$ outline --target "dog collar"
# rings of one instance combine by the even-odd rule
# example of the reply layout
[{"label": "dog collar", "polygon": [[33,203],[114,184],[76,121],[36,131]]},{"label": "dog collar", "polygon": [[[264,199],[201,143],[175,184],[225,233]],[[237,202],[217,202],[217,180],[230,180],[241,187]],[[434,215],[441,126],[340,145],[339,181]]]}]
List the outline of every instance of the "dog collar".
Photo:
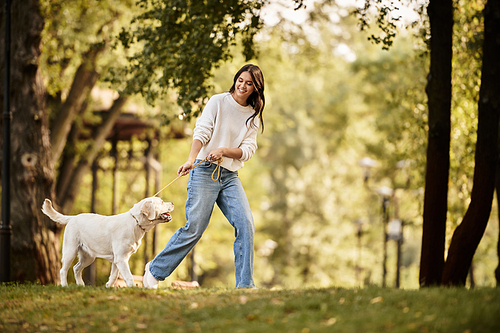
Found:
[{"label": "dog collar", "polygon": [[131,216],[135,219],[133,220],[136,220],[137,224],[137,226],[145,232],[147,231],[139,224],[139,223],[138,219],[131,213],[130,212]]}]

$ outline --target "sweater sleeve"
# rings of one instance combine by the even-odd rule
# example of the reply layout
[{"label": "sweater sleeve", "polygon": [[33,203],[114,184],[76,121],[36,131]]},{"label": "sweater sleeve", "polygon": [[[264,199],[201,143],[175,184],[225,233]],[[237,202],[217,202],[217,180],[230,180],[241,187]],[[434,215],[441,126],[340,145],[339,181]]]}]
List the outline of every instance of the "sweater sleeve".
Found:
[{"label": "sweater sleeve", "polygon": [[217,102],[214,98],[210,98],[203,111],[201,115],[197,120],[193,135],[193,139],[198,139],[204,146],[211,140],[215,124],[218,106]]},{"label": "sweater sleeve", "polygon": [[242,155],[240,159],[238,159],[242,162],[245,162],[251,159],[255,152],[257,148],[257,138],[258,126],[258,122],[256,122],[256,126],[250,126],[245,137],[239,147],[242,151]]}]

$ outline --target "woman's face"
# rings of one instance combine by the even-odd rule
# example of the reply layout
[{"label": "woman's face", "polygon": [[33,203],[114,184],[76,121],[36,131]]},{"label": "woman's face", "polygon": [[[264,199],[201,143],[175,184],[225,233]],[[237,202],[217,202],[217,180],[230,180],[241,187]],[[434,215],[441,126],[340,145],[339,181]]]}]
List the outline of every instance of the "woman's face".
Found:
[{"label": "woman's face", "polygon": [[246,102],[249,96],[255,91],[255,87],[250,73],[246,71],[242,72],[236,81],[235,85],[234,98],[239,101]]}]

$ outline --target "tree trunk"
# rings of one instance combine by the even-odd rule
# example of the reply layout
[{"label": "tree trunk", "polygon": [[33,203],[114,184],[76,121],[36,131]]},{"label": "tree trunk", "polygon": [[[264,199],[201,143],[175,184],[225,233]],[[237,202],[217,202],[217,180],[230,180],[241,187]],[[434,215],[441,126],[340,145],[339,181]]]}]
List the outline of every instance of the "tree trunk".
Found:
[{"label": "tree trunk", "polygon": [[77,70],[69,94],[57,115],[51,129],[51,138],[52,154],[54,162],[58,160],[65,146],[67,137],[70,131],[75,118],[85,103],[85,101],[100,75],[95,70],[97,55],[104,50],[104,47],[92,49],[83,55],[82,63]]},{"label": "tree trunk", "polygon": [[[59,161],[58,171],[58,175],[56,181],[56,201],[58,205],[62,202],[66,191],[72,181],[72,176],[77,165],[77,156],[76,148],[78,144],[78,137],[80,134],[80,125],[74,123],[69,134],[68,135],[66,144],[62,154]],[[64,214],[68,214],[71,212],[61,211]]]},{"label": "tree trunk", "polygon": [[69,185],[63,193],[58,193],[59,202],[64,212],[69,212],[75,200],[84,175],[88,173],[91,165],[99,152],[103,147],[107,137],[111,131],[116,121],[119,116],[124,105],[128,99],[126,96],[117,98],[108,112],[107,116],[101,125],[97,129],[94,134],[92,141],[90,142],[86,152],[82,154],[81,158],[71,177],[71,181],[68,182]]},{"label": "tree trunk", "polygon": [[430,68],[426,90],[428,98],[429,118],[429,125],[427,155],[425,183],[425,191],[423,221],[423,232],[419,282],[422,287],[440,284],[444,260],[449,168],[451,87],[452,55],[453,0],[430,0],[427,10],[429,15],[431,35],[430,46]]},{"label": "tree trunk", "polygon": [[12,21],[11,98],[12,121],[11,126],[12,141],[11,148],[11,172],[12,274],[15,281],[37,281],[43,284],[59,282],[59,238],[60,228],[41,213],[40,208],[45,198],[53,196],[53,188],[54,170],[51,153],[48,123],[45,106],[45,92],[39,69],[41,33],[44,25],[44,20],[40,13],[39,1],[35,0],[12,1]]},{"label": "tree trunk", "polygon": [[[499,233],[497,241],[497,256],[498,264],[496,269],[495,270],[496,286],[500,288],[500,158],[498,158],[497,163],[496,172],[495,185],[496,189],[497,205],[497,209],[499,213],[498,216],[499,229]],[[500,154],[500,139],[499,142],[498,147],[498,151]]]},{"label": "tree trunk", "polygon": [[471,197],[471,202],[462,222],[455,230],[448,253],[448,257],[443,272],[442,285],[464,286],[472,259],[486,228],[490,216],[495,184],[494,180],[498,155],[497,147],[500,115],[500,87],[498,83],[500,79],[500,62],[498,57],[500,53],[500,0],[488,0],[484,10],[484,21],[485,26],[481,86],[478,107],[478,126],[475,158],[474,181]]}]

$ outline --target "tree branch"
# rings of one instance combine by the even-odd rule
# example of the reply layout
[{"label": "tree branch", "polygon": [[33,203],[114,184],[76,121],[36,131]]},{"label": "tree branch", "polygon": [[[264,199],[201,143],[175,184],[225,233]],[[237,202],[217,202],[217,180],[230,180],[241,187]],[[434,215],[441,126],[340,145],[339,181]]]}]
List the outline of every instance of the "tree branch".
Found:
[{"label": "tree branch", "polygon": [[107,137],[113,128],[116,121],[120,114],[123,107],[128,99],[128,96],[121,96],[115,100],[112,106],[108,111],[107,116],[101,125],[96,130],[90,143],[76,167],[69,185],[64,193],[58,193],[59,201],[60,204],[64,213],[70,212],[84,176],[89,170],[92,163],[99,152],[103,147]]}]

